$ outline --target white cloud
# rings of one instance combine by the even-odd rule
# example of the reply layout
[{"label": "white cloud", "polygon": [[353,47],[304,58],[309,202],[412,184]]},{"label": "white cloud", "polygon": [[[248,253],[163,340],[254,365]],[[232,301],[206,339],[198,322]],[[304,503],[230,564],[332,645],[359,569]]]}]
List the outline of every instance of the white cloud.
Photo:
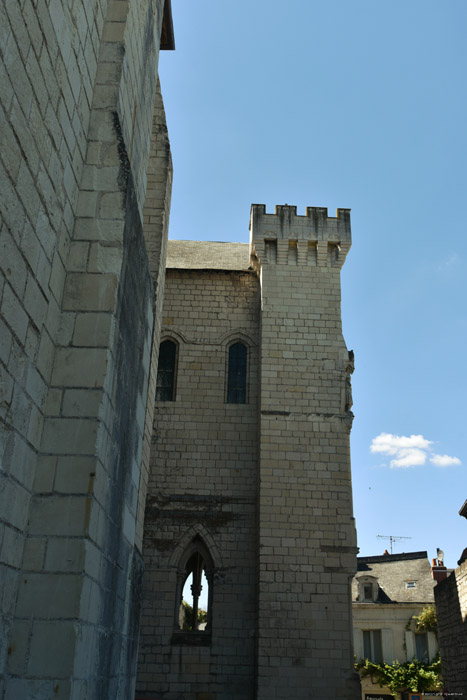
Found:
[{"label": "white cloud", "polygon": [[461,461],[457,457],[453,457],[446,455],[440,455],[434,454],[430,459],[430,461],[437,466],[442,467],[450,466],[455,465],[460,465]]},{"label": "white cloud", "polygon": [[390,461],[390,467],[409,467],[421,465],[425,464],[427,457],[426,453],[419,449],[401,449],[397,454],[397,458]]},{"label": "white cloud", "polygon": [[370,448],[371,453],[378,453],[393,457],[390,461],[390,468],[404,468],[424,465],[429,457],[430,462],[439,467],[446,467],[461,464],[460,460],[456,457],[435,454],[432,450],[433,441],[428,440],[421,435],[399,436],[387,433],[382,433],[373,439]]},{"label": "white cloud", "polygon": [[422,435],[400,436],[384,433],[382,433],[372,440],[372,444],[370,448],[371,452],[379,452],[390,455],[396,455],[403,449],[411,449],[415,448],[426,449],[433,443],[430,441],[425,439]]}]

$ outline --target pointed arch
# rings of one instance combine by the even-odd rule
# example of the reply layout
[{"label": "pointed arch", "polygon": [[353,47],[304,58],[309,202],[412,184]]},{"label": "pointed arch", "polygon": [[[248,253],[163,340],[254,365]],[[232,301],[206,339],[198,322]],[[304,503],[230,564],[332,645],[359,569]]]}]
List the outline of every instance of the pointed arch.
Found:
[{"label": "pointed arch", "polygon": [[189,342],[185,334],[180,330],[176,327],[171,325],[163,325],[161,329],[161,340],[168,339],[175,340],[181,343],[185,343],[185,344]]},{"label": "pointed arch", "polygon": [[[170,559],[170,564],[177,568],[177,578],[176,601],[174,624],[174,641],[179,643],[181,633],[183,640],[189,642],[191,635],[210,635],[212,620],[213,594],[213,586],[216,563],[220,563],[219,553],[210,534],[202,524],[196,524],[187,531],[175,549]],[[207,600],[206,611],[201,612],[199,605],[203,588],[207,590]],[[211,552],[208,542],[213,546]]]},{"label": "pointed arch", "polygon": [[227,346],[237,341],[241,341],[248,347],[256,347],[258,343],[256,338],[251,335],[242,329],[234,329],[226,332],[219,338],[219,343],[222,345]]},{"label": "pointed arch", "polygon": [[222,558],[219,550],[216,545],[213,537],[207,528],[202,523],[196,523],[187,530],[182,537],[173,551],[169,561],[170,566],[178,568],[182,565],[182,560],[187,549],[194,538],[198,535],[204,543],[209,553],[213,563],[213,567],[216,569],[222,568]]}]

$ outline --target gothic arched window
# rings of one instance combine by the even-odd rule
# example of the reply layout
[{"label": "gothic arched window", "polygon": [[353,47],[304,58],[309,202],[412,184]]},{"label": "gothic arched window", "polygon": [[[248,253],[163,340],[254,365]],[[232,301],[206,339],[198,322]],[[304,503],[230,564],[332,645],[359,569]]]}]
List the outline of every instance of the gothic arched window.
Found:
[{"label": "gothic arched window", "polygon": [[[209,633],[211,628],[212,589],[213,573],[213,562],[208,550],[200,536],[196,534],[184,554],[178,574],[177,606],[176,623],[176,634]],[[190,637],[183,636],[184,641],[189,641]]]},{"label": "gothic arched window", "polygon": [[246,403],[247,397],[247,359],[248,351],[246,346],[241,342],[236,342],[229,346],[228,353],[227,384],[226,403],[242,404]]},{"label": "gothic arched window", "polygon": [[157,374],[156,393],[156,401],[175,401],[176,379],[177,357],[177,343],[167,338],[161,343],[159,351],[159,358]]}]

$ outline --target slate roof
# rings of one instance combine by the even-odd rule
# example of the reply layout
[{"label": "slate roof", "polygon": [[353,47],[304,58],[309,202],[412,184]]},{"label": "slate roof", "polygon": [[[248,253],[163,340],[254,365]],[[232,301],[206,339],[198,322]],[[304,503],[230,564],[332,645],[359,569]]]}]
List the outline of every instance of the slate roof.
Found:
[{"label": "slate roof", "polygon": [[249,244],[221,242],[169,240],[167,252],[167,268],[193,270],[199,269],[220,270],[247,271],[250,267],[250,259]]},{"label": "slate roof", "polygon": [[[434,602],[434,595],[433,590],[436,583],[431,575],[431,568],[426,551],[368,557],[357,557],[357,573],[353,580],[352,587],[352,600],[358,603],[358,581],[361,577],[370,576],[376,578],[379,586],[379,594],[377,602],[382,603],[430,603]],[[414,588],[407,588],[406,584],[409,580],[416,583]]]}]

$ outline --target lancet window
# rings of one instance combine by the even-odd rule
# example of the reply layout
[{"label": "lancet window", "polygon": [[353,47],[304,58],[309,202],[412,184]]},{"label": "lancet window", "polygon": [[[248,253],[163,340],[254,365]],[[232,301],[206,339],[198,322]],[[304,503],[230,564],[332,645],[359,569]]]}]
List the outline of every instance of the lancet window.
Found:
[{"label": "lancet window", "polygon": [[161,343],[159,351],[159,359],[157,375],[156,392],[156,401],[174,401],[176,388],[176,376],[178,347],[177,343],[170,339],[166,339]]},{"label": "lancet window", "polygon": [[228,347],[228,355],[227,384],[226,403],[243,404],[247,402],[247,363],[248,351],[246,345],[241,342],[235,342]]},{"label": "lancet window", "polygon": [[[209,633],[211,629],[211,623],[213,564],[210,554],[201,537],[196,535],[187,549],[185,555],[182,559],[183,564],[179,572],[177,599],[178,603],[176,627],[177,633],[184,632],[188,634],[195,633]],[[189,642],[189,638],[184,640]]]}]

